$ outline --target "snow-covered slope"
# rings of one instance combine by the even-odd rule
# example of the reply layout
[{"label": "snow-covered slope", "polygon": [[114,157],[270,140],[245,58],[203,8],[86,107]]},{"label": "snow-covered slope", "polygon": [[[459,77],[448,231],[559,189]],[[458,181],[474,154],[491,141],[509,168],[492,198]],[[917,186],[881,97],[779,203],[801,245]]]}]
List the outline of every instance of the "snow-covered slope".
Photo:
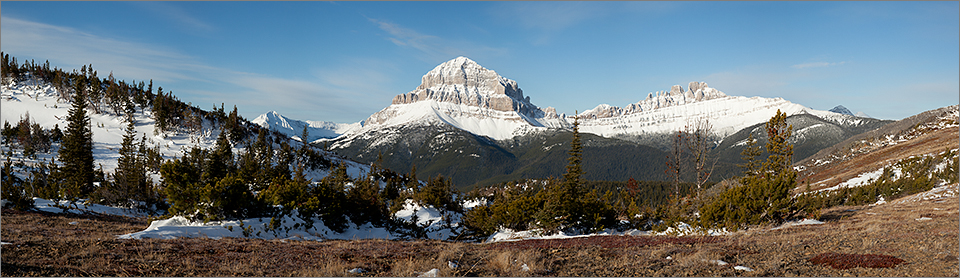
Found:
[{"label": "snow-covered slope", "polygon": [[[686,91],[679,85],[674,85],[669,92],[649,93],[646,99],[622,108],[603,104],[579,114],[581,124],[580,131],[606,137],[615,137],[621,135],[641,135],[653,133],[669,133],[683,129],[697,119],[704,118],[710,121],[715,135],[721,138],[728,136],[746,127],[765,122],[779,110],[789,116],[800,114],[811,114],[842,125],[858,125],[864,121],[858,117],[829,111],[816,110],[779,98],[730,96],[701,82],[690,82]],[[568,117],[568,121],[572,121],[572,117]]]},{"label": "snow-covered slope", "polygon": [[[596,117],[592,114],[583,114],[580,127],[581,132],[590,133],[606,137],[631,134],[640,135],[647,133],[668,133],[681,130],[698,118],[707,118],[713,126],[715,134],[724,137],[746,127],[767,121],[778,110],[789,115],[807,113],[809,109],[801,105],[792,103],[781,98],[771,98],[732,96],[725,96],[702,101],[695,101],[674,105],[604,117]],[[595,111],[591,110],[586,112],[592,113]]]},{"label": "snow-covered slope", "polygon": [[[6,121],[15,126],[22,117],[29,115],[30,119],[45,129],[51,129],[57,124],[61,130],[66,130],[68,110],[72,107],[69,101],[57,99],[58,91],[50,84],[29,77],[26,81],[16,82],[0,87],[0,121]],[[213,148],[221,129],[208,120],[204,120],[202,127],[199,131],[159,131],[155,126],[151,109],[137,109],[133,116],[137,122],[135,129],[137,133],[136,138],[146,137],[147,147],[157,148],[164,159],[176,159],[195,146],[206,149]],[[93,135],[93,153],[96,167],[101,167],[107,173],[111,173],[116,169],[119,150],[127,124],[124,116],[94,113],[88,109]],[[57,156],[58,144],[54,144],[49,153],[39,152],[35,159],[23,156],[19,148],[9,148],[5,145],[0,148],[4,153],[12,152],[14,161],[22,160],[29,167],[35,163],[43,161],[49,162]],[[353,177],[358,177],[369,170],[370,166],[346,160],[348,174]],[[308,170],[306,174],[308,179],[319,180],[329,173],[325,170]],[[336,129],[327,129],[335,131],[347,129],[351,125],[335,125]],[[243,144],[236,144],[233,152],[238,153],[242,150]],[[159,175],[153,172],[152,177],[155,182],[159,182]],[[303,125],[300,125],[295,134],[300,136]],[[321,130],[323,125],[310,122],[310,126],[319,126]],[[323,153],[329,157],[336,157],[331,153]],[[26,175],[22,171],[15,174]],[[286,126],[291,126],[289,121]],[[294,146],[299,143],[293,142]]]},{"label": "snow-covered slope", "polygon": [[354,136],[374,130],[401,125],[424,125],[447,124],[471,133],[500,140],[514,137],[538,128],[553,128],[569,126],[561,116],[557,115],[554,108],[542,109],[531,103],[529,97],[525,97],[515,81],[505,78],[465,57],[459,57],[438,66],[423,76],[421,85],[413,91],[394,97],[393,104],[367,118],[362,128],[347,132],[344,136]]},{"label": "snow-covered slope", "polygon": [[[499,140],[511,139],[538,130],[550,128],[569,128],[575,116],[558,115],[553,108],[542,109],[530,102],[530,96],[524,96],[516,81],[505,78],[465,57],[457,57],[438,66],[423,76],[421,84],[413,91],[394,97],[393,104],[367,118],[362,127],[343,131],[342,137],[336,139],[337,144],[349,144],[352,138],[359,138],[388,128],[402,126],[415,126],[448,125],[479,135]],[[857,122],[858,117],[827,111],[814,110],[780,98],[730,96],[701,82],[690,82],[685,90],[681,85],[675,85],[668,91],[649,93],[644,100],[622,107],[617,107],[604,104],[578,114],[581,123],[580,131],[606,137],[639,136],[656,133],[668,133],[680,130],[698,118],[706,118],[710,120],[716,136],[721,138],[734,133],[741,129],[766,121],[779,110],[789,115],[802,114],[811,114],[832,119],[839,122]]]},{"label": "snow-covered slope", "polygon": [[270,111],[259,116],[253,120],[251,122],[266,128],[278,131],[290,137],[300,139],[304,127],[307,126],[309,135],[308,142],[323,138],[334,138],[339,136],[354,129],[362,127],[362,122],[347,124],[322,121],[303,121],[290,119],[282,115],[275,111]]},{"label": "snow-covered slope", "polygon": [[[50,129],[57,125],[62,131],[66,129],[68,111],[72,105],[67,100],[58,100],[56,89],[49,83],[29,79],[22,82],[13,82],[0,88],[0,118],[14,126],[21,117],[28,114],[31,119],[45,129]],[[168,132],[158,132],[154,124],[151,110],[139,110],[135,113],[137,140],[146,135],[148,147],[158,147],[163,158],[175,158],[193,146],[212,149],[220,129],[212,129],[209,122],[205,121],[203,130],[196,133]],[[95,165],[102,166],[106,172],[112,172],[117,166],[118,153],[127,124],[124,116],[108,114],[97,114],[88,109],[93,136]],[[39,155],[38,159],[44,159],[48,161],[57,154],[55,149],[51,153]]]}]

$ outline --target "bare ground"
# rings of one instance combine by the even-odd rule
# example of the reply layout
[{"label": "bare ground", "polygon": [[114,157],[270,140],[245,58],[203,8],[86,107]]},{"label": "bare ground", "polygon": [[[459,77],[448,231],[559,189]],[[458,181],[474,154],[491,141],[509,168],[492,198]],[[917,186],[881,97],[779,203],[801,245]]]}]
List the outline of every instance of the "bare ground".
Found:
[{"label": "bare ground", "polygon": [[[116,235],[142,230],[149,224],[144,219],[53,214],[4,210],[0,219],[0,238],[5,243],[0,249],[2,256],[1,276],[415,276],[434,268],[443,276],[950,276],[960,276],[958,197],[954,197],[871,206],[837,207],[823,213],[822,220],[827,224],[798,226],[774,230],[769,227],[759,227],[727,236],[707,237],[635,236],[603,236],[555,240],[535,240],[488,244],[434,241],[405,241],[371,240],[313,242],[224,238],[225,239],[119,240]],[[836,264],[816,264],[823,258],[841,260]],[[750,267],[753,271],[735,270],[734,266]],[[354,267],[363,269],[362,273],[349,273]],[[721,260],[729,264],[719,266],[715,260]],[[456,268],[451,268],[448,262],[456,262]]]}]

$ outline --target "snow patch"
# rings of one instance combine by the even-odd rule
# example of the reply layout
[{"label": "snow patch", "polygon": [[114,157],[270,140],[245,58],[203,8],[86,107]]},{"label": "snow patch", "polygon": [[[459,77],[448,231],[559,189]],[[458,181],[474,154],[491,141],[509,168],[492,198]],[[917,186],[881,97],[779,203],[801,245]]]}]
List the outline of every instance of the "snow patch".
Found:
[{"label": "snow patch", "polygon": [[754,270],[748,267],[737,265],[739,266],[735,266],[734,269],[737,270],[750,272],[754,271]]},{"label": "snow patch", "polygon": [[439,273],[439,269],[434,268],[430,270],[419,275],[417,276],[420,277],[438,277]]},{"label": "snow patch", "polygon": [[898,204],[910,202],[916,202],[930,200],[939,200],[949,198],[957,198],[959,194],[958,193],[958,183],[943,185],[934,188],[928,191],[920,193],[910,196],[902,198],[894,202]]},{"label": "snow patch", "polygon": [[808,219],[804,219],[799,221],[793,221],[787,222],[778,227],[777,227],[770,230],[777,230],[785,228],[794,227],[792,226],[811,225],[820,225],[826,223],[824,222],[813,219]]},{"label": "snow patch", "polygon": [[131,217],[146,217],[150,214],[136,209],[114,207],[95,204],[87,204],[86,200],[79,200],[75,202],[71,202],[66,200],[55,201],[39,198],[33,198],[35,208],[40,211],[55,213],[93,214],[113,215]]},{"label": "snow patch", "polygon": [[[268,217],[239,220],[206,222],[190,220],[181,216],[175,216],[167,219],[154,221],[143,231],[117,236],[121,239],[139,239],[152,238],[167,239],[204,237],[217,239],[225,237],[246,238],[307,240],[341,239],[345,240],[354,239],[396,239],[386,229],[374,227],[369,224],[358,226],[351,223],[343,233],[337,233],[328,228],[319,219],[313,219],[312,225],[300,217],[287,215],[274,220]],[[280,222],[275,228],[271,228],[271,221]],[[297,215],[295,209],[293,215]]]}]

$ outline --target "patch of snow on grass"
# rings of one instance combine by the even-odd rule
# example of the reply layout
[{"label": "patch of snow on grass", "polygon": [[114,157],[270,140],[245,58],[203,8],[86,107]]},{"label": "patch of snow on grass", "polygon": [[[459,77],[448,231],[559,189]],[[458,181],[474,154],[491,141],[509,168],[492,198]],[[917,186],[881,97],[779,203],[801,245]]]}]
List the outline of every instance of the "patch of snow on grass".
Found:
[{"label": "patch of snow on grass", "polygon": [[439,269],[433,268],[435,269],[432,269],[417,276],[420,277],[438,277],[439,273]]},{"label": "patch of snow on grass", "polygon": [[739,266],[735,266],[734,269],[737,270],[750,272],[754,271],[754,270],[748,267],[737,265]]},{"label": "patch of snow on grass", "polygon": [[883,196],[879,196],[878,201],[873,204],[871,204],[871,206],[875,206],[880,205],[887,203],[884,197]]},{"label": "patch of snow on grass", "polygon": [[117,236],[121,239],[142,239],[149,238],[172,239],[184,237],[190,238],[197,237],[205,237],[217,239],[225,237],[245,238],[307,240],[341,239],[345,240],[354,239],[394,239],[395,237],[383,228],[377,228],[367,224],[359,226],[351,223],[342,233],[337,233],[328,228],[321,221],[314,219],[312,226],[298,216],[286,216],[276,219],[280,224],[274,229],[270,229],[271,218],[253,218],[241,220],[206,222],[189,220],[181,216],[175,216],[168,219],[154,221],[143,231]]},{"label": "patch of snow on grass", "polygon": [[41,211],[55,213],[95,214],[114,215],[132,217],[145,217],[149,215],[136,209],[120,208],[107,206],[96,204],[86,204],[85,200],[81,200],[74,202],[63,200],[57,202],[40,198],[33,198],[35,208]]},{"label": "patch of snow on grass", "polygon": [[673,235],[677,236],[696,235],[702,235],[713,236],[726,235],[731,233],[725,228],[721,229],[710,229],[705,231],[700,228],[695,227],[683,222],[679,222],[673,226],[667,228],[662,232],[652,232],[651,235]]},{"label": "patch of snow on grass", "polygon": [[720,260],[703,260],[709,263],[718,264],[716,265],[723,266],[728,264],[728,263],[724,261]]},{"label": "patch of snow on grass", "polygon": [[949,198],[957,198],[958,194],[958,183],[943,185],[934,188],[928,191],[920,193],[910,196],[902,198],[893,203],[898,203],[915,202],[927,200],[935,200]]},{"label": "patch of snow on grass", "polygon": [[804,219],[799,221],[793,221],[787,222],[778,227],[771,229],[773,230],[777,230],[790,227],[804,225],[819,225],[824,224],[824,222],[813,219],[808,219]]},{"label": "patch of snow on grass", "polygon": [[[862,186],[868,184],[872,181],[877,179],[883,174],[884,168],[880,168],[880,169],[870,172],[863,173],[855,177],[843,182],[839,183],[838,185],[827,188],[817,190],[810,193],[813,193],[828,191],[832,191],[837,190],[842,188]],[[894,171],[898,173],[900,171]]]}]

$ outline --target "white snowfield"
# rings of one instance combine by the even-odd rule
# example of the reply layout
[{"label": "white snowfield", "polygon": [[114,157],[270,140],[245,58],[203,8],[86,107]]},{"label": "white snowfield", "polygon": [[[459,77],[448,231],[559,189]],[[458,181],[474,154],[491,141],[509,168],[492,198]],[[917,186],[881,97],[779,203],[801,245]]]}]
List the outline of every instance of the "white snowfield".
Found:
[{"label": "white snowfield", "polygon": [[[66,130],[68,111],[71,107],[70,100],[57,100],[58,91],[50,84],[29,78],[23,82],[16,82],[0,87],[0,119],[14,125],[25,115],[29,114],[30,119],[45,129],[52,129],[56,124],[62,130]],[[157,147],[163,159],[176,159],[195,146],[205,149],[213,149],[221,128],[215,127],[212,122],[205,120],[199,131],[171,131],[161,132],[156,128],[150,108],[145,109],[137,108],[134,117],[136,121],[135,129],[137,144],[145,135],[148,149]],[[111,173],[116,169],[119,151],[127,125],[125,116],[107,113],[95,114],[89,107],[86,114],[90,117],[94,143],[93,152],[96,167],[101,167],[107,173]],[[24,158],[24,163],[29,166],[44,160],[49,162],[56,157],[59,144],[53,144],[50,153],[37,152],[37,159]],[[370,170],[369,166],[346,160],[342,161],[348,165],[347,174],[355,178]],[[307,178],[317,181],[329,174],[327,170],[309,170],[305,172]],[[233,149],[234,154],[241,153],[243,144],[236,144]],[[159,182],[160,176],[151,172],[151,177],[155,182]],[[338,130],[350,129],[351,125],[338,125]],[[302,133],[302,124],[296,132],[297,137]],[[291,142],[292,147],[299,147],[300,142]],[[1,150],[5,153],[10,150],[4,145]],[[338,160],[333,163],[342,162]]]},{"label": "white snowfield", "polygon": [[709,119],[717,136],[725,137],[747,127],[769,120],[778,110],[789,115],[808,113],[813,109],[778,98],[771,99],[758,97],[726,96],[719,98],[665,107],[614,117],[581,120],[580,131],[606,137],[628,134],[661,133],[669,133],[684,129],[684,127],[692,124],[692,120],[703,118]]},{"label": "white snowfield", "polygon": [[[0,117],[14,126],[26,113],[35,122],[45,129],[52,129],[56,124],[62,130],[66,131],[68,111],[71,107],[70,100],[57,100],[57,90],[49,83],[29,79],[23,82],[16,82],[0,87]],[[157,132],[150,109],[142,110],[138,108],[134,116],[136,123],[136,141],[140,141],[141,137],[146,136],[148,148],[158,147],[164,159],[169,159],[181,156],[182,152],[196,146],[203,148],[213,148],[220,129],[212,128],[210,123],[205,121],[202,130],[196,133],[178,132]],[[94,144],[93,148],[95,165],[102,166],[105,172],[112,172],[117,166],[118,153],[127,126],[126,117],[109,114],[95,114],[91,109],[87,109],[87,114],[90,118]],[[38,158],[47,158],[48,163],[53,155],[40,154]]]}]

